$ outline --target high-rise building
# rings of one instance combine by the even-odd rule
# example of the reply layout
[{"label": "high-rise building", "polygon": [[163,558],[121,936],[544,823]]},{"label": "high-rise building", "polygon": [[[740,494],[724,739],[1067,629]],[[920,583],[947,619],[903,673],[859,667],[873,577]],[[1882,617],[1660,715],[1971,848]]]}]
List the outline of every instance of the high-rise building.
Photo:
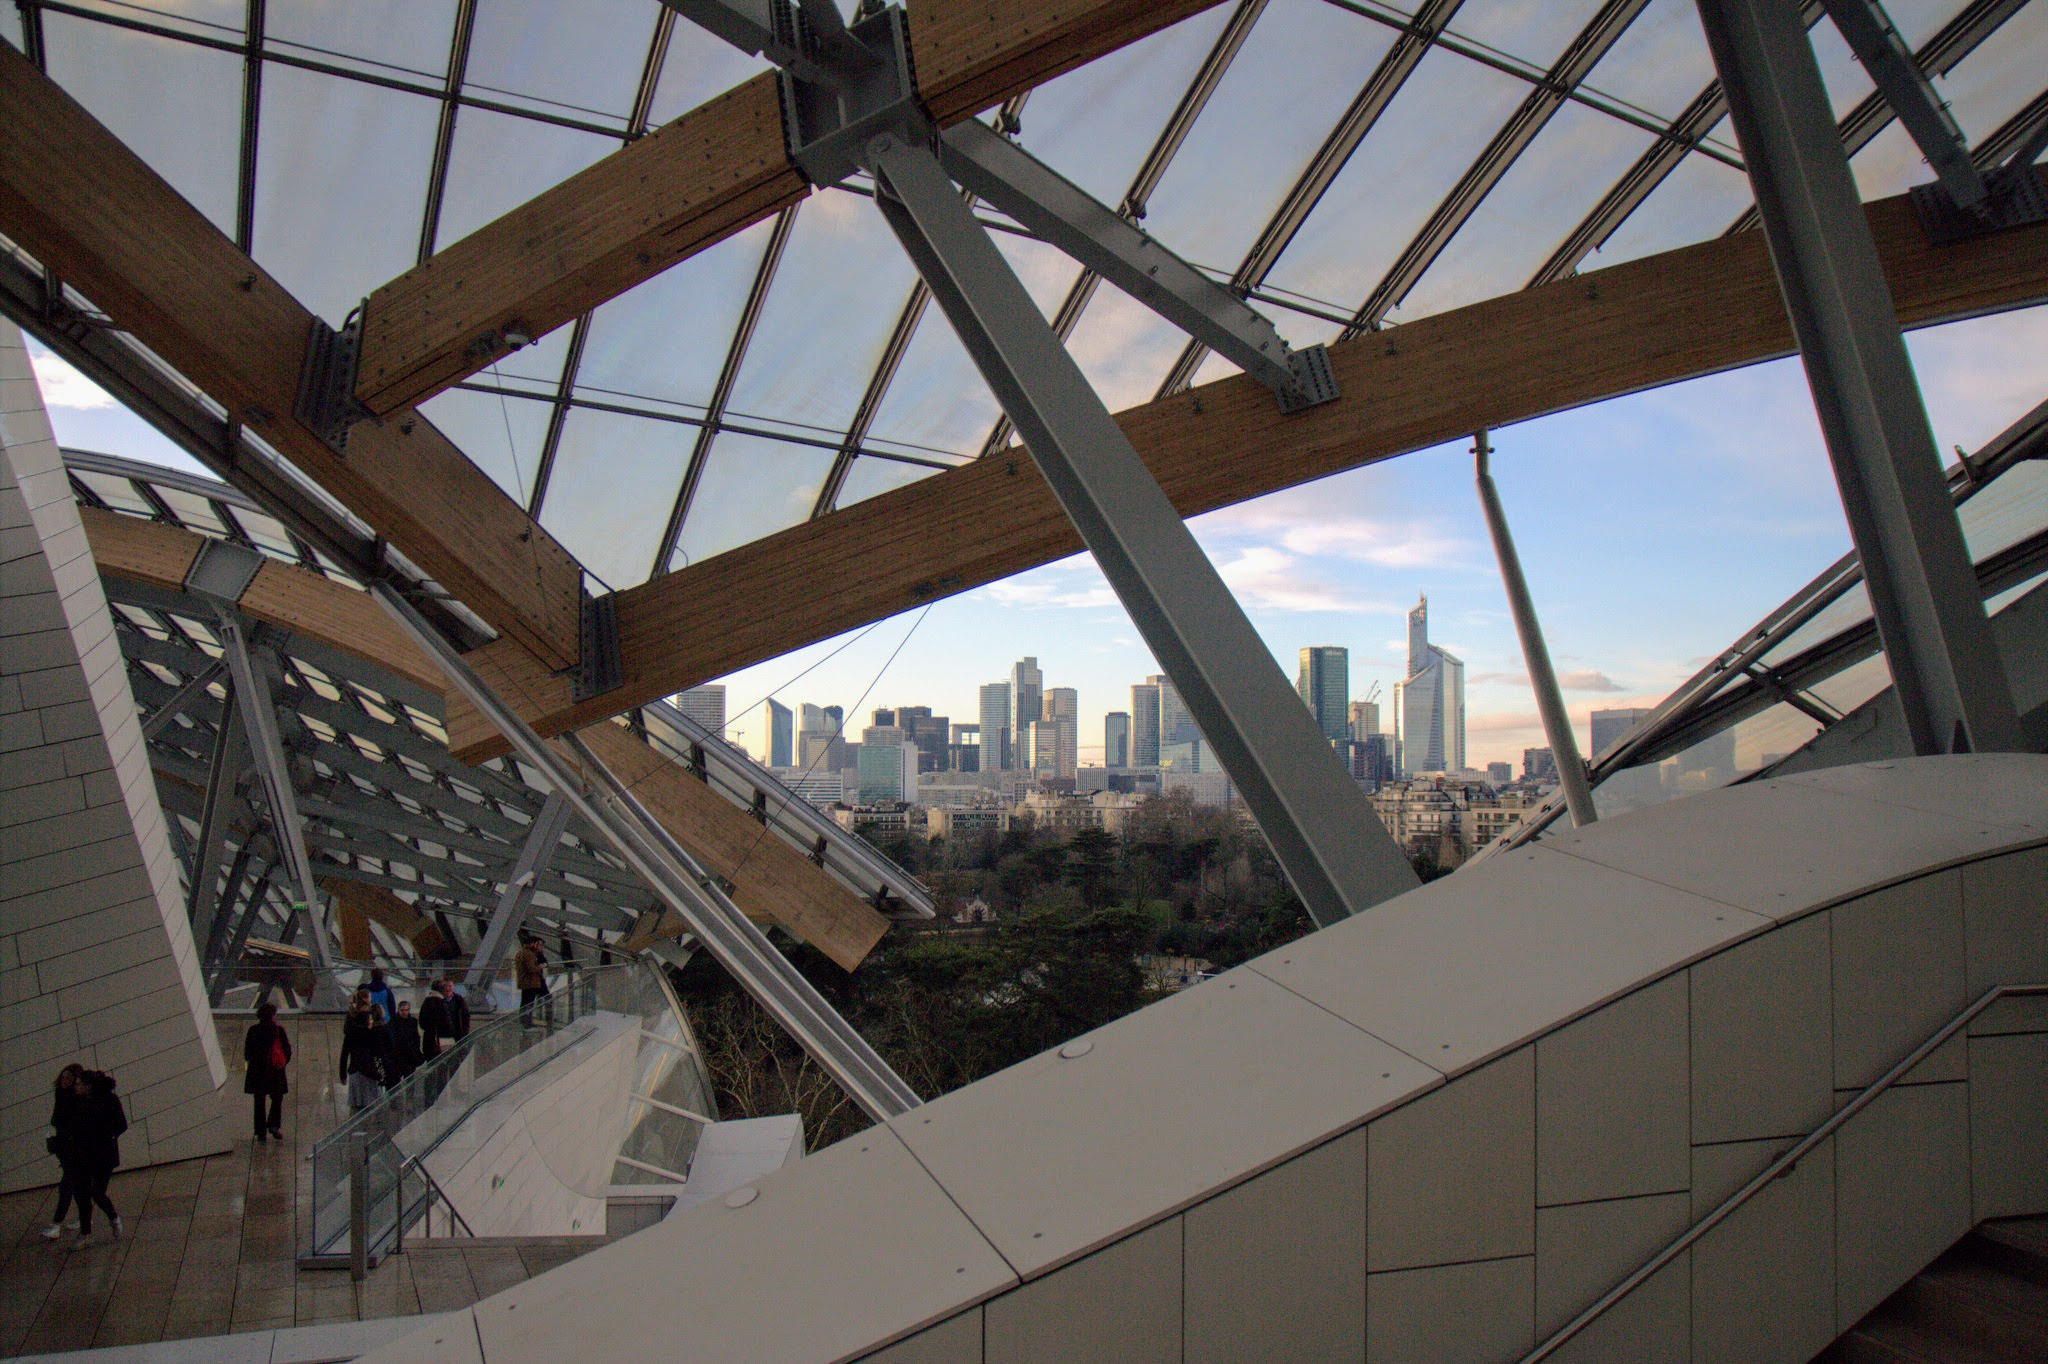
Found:
[{"label": "high-rise building", "polygon": [[1399,689],[1397,716],[1401,771],[1405,776],[1421,772],[1457,771],[1465,768],[1465,687],[1463,662],[1428,641],[1426,595],[1409,614],[1408,675]]},{"label": "high-rise building", "polygon": [[1513,779],[1513,769],[1511,764],[1507,762],[1489,762],[1487,766],[1488,782],[1497,787],[1509,785]]},{"label": "high-rise building", "polygon": [[917,750],[903,742],[901,731],[891,727],[872,727],[864,733],[858,756],[858,799],[862,805],[882,805],[915,801],[917,789]]},{"label": "high-rise building", "polygon": [[1026,656],[1013,666],[1011,681],[1013,713],[1010,721],[1014,743],[1021,748],[1028,733],[1028,725],[1043,718],[1043,675],[1034,656]]},{"label": "high-rise building", "polygon": [[766,702],[769,724],[769,766],[786,767],[791,765],[794,747],[793,734],[793,714],[790,708],[783,705],[771,697]]},{"label": "high-rise building", "polygon": [[898,723],[896,710],[892,708],[876,708],[872,714],[872,725],[878,727],[895,727]]},{"label": "high-rise building", "polygon": [[826,771],[837,771],[849,766],[848,745],[842,736],[830,730],[813,731],[807,730],[799,733],[797,740],[797,765],[807,770]]},{"label": "high-rise building", "polygon": [[1105,747],[1104,766],[1110,768],[1128,768],[1131,764],[1131,715],[1126,712],[1108,712],[1105,717]]},{"label": "high-rise building", "polygon": [[1625,738],[1654,713],[1651,708],[1615,708],[1592,711],[1591,716],[1589,755],[1597,757]]},{"label": "high-rise building", "polygon": [[798,733],[812,733],[828,731],[831,727],[826,724],[824,708],[811,703],[800,703],[798,715]]},{"label": "high-rise building", "polygon": [[1043,705],[1045,721],[1054,725],[1056,730],[1055,781],[1072,785],[1078,763],[1078,692],[1072,688],[1058,687],[1045,691]]},{"label": "high-rise building", "polygon": [[1061,725],[1057,720],[1041,719],[1031,723],[1027,731],[1028,746],[1019,764],[1029,770],[1037,781],[1043,784],[1053,784],[1059,780],[1060,737]]},{"label": "high-rise building", "polygon": [[1337,743],[1350,737],[1348,706],[1349,683],[1348,664],[1348,648],[1340,646],[1311,646],[1300,649],[1297,690],[1325,738]]},{"label": "high-rise building", "polygon": [[1131,689],[1131,713],[1132,719],[1130,767],[1157,767],[1160,755],[1160,702],[1159,687],[1154,683],[1134,684]]},{"label": "high-rise building", "polygon": [[1005,681],[981,685],[979,692],[980,771],[987,772],[1008,770],[1011,727],[1011,685]]},{"label": "high-rise building", "polygon": [[1525,780],[1557,780],[1557,769],[1553,750],[1548,747],[1524,749],[1522,763],[1522,775]]},{"label": "high-rise building", "polygon": [[948,767],[951,726],[949,717],[932,715],[928,707],[904,707],[897,710],[897,726],[904,730],[908,741],[919,751],[919,772],[945,771]]},{"label": "high-rise building", "polygon": [[673,697],[672,702],[678,710],[715,734],[722,734],[726,723],[726,687],[722,684],[710,684],[689,689]]},{"label": "high-rise building", "polygon": [[1380,707],[1376,701],[1354,701],[1349,704],[1348,713],[1350,736],[1354,741],[1363,742],[1370,736],[1381,733],[1380,724]]},{"label": "high-rise building", "polygon": [[1163,675],[1153,675],[1146,682],[1157,689],[1159,697],[1160,731],[1159,767],[1182,772],[1216,771],[1213,759],[1207,753],[1203,735],[1170,679]]}]

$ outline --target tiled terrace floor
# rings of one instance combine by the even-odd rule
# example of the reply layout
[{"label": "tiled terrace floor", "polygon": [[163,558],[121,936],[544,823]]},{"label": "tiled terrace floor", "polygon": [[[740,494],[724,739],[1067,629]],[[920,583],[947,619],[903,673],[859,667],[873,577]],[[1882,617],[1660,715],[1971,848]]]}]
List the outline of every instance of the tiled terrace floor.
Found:
[{"label": "tiled terrace floor", "polygon": [[220,1156],[115,1174],[109,1194],[126,1222],[122,1240],[108,1240],[103,1219],[96,1219],[95,1240],[79,1247],[73,1231],[54,1243],[38,1236],[54,1208],[54,1188],[0,1196],[0,1355],[58,1351],[452,1310],[464,1307],[603,1243],[596,1237],[518,1243],[414,1242],[354,1285],[345,1271],[300,1271],[294,1260],[309,1231],[312,1144],[341,1121],[344,1092],[334,1081],[340,1021],[332,1019],[285,1020],[296,1053],[283,1117],[285,1140],[257,1146],[246,1133],[248,1102],[241,1092],[241,1041],[248,1019],[224,1019],[217,1025],[230,1071],[225,1098],[239,1134],[233,1150]]}]

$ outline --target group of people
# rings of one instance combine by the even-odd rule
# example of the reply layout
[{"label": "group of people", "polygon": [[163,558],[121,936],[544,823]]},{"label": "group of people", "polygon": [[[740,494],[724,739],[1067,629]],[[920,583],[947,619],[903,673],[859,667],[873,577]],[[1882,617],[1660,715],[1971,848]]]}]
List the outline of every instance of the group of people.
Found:
[{"label": "group of people", "polygon": [[[120,1164],[119,1139],[129,1125],[112,1076],[74,1063],[64,1067],[57,1075],[47,1148],[60,1165],[59,1197],[55,1216],[41,1236],[55,1241],[69,1224],[78,1227],[81,1244],[91,1242],[95,1209],[105,1213],[111,1235],[118,1239],[124,1227],[108,1192],[111,1175]],[[75,1202],[77,1222],[67,1224],[66,1217]]]},{"label": "group of people", "polygon": [[451,977],[435,980],[415,1017],[408,1001],[398,1001],[382,970],[373,970],[369,982],[357,990],[344,1020],[339,1065],[341,1082],[347,1086],[350,1111],[358,1111],[374,1102],[386,1090],[396,1087],[427,1061],[438,1055],[445,1045],[460,1041],[470,1031],[469,1004],[455,989]]}]

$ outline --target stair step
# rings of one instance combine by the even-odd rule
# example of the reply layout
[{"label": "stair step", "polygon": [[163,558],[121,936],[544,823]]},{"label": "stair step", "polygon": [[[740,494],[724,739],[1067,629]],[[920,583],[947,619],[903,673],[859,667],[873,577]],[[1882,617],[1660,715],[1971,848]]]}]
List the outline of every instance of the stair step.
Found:
[{"label": "stair step", "polygon": [[2027,1219],[1986,1225],[1969,1234],[1862,1319],[1817,1358],[1831,1364],[2040,1364],[2048,1359],[2048,1260],[2036,1247],[2048,1247],[2048,1219]]},{"label": "stair step", "polygon": [[2048,1285],[2048,1217],[2005,1219],[1983,1223],[1966,1240],[1979,1257],[2016,1276],[2037,1284]]}]

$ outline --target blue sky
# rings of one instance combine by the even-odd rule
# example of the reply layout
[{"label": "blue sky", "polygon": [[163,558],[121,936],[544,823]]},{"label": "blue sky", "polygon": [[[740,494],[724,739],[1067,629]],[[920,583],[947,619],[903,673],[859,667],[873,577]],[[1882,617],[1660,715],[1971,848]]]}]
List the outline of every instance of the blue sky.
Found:
[{"label": "blue sky", "polygon": [[[1847,534],[1800,368],[1791,360],[1759,365],[1498,430],[1494,468],[1558,668],[1574,684],[1566,699],[1582,727],[1591,708],[1652,703],[1847,547]],[[1199,517],[1193,528],[1291,679],[1299,647],[1339,643],[1351,649],[1353,696],[1399,681],[1403,613],[1428,592],[1435,640],[1466,659],[1471,759],[1518,761],[1521,748],[1542,742],[1473,489],[1469,442],[1458,441]],[[847,648],[847,635],[727,677],[732,737],[757,752],[763,747],[760,698],[842,704],[862,723],[873,706],[926,703],[958,720],[973,718],[979,684],[1003,678],[1017,656],[1036,654],[1048,685],[1080,689],[1082,761],[1100,758],[1102,713],[1128,707],[1129,686],[1157,668],[1091,560],[1078,556],[881,623]],[[2048,307],[1914,332],[1908,339],[1941,449],[1975,448],[2037,402],[2048,387]],[[48,354],[32,346],[60,442],[197,468],[144,425]]]}]

